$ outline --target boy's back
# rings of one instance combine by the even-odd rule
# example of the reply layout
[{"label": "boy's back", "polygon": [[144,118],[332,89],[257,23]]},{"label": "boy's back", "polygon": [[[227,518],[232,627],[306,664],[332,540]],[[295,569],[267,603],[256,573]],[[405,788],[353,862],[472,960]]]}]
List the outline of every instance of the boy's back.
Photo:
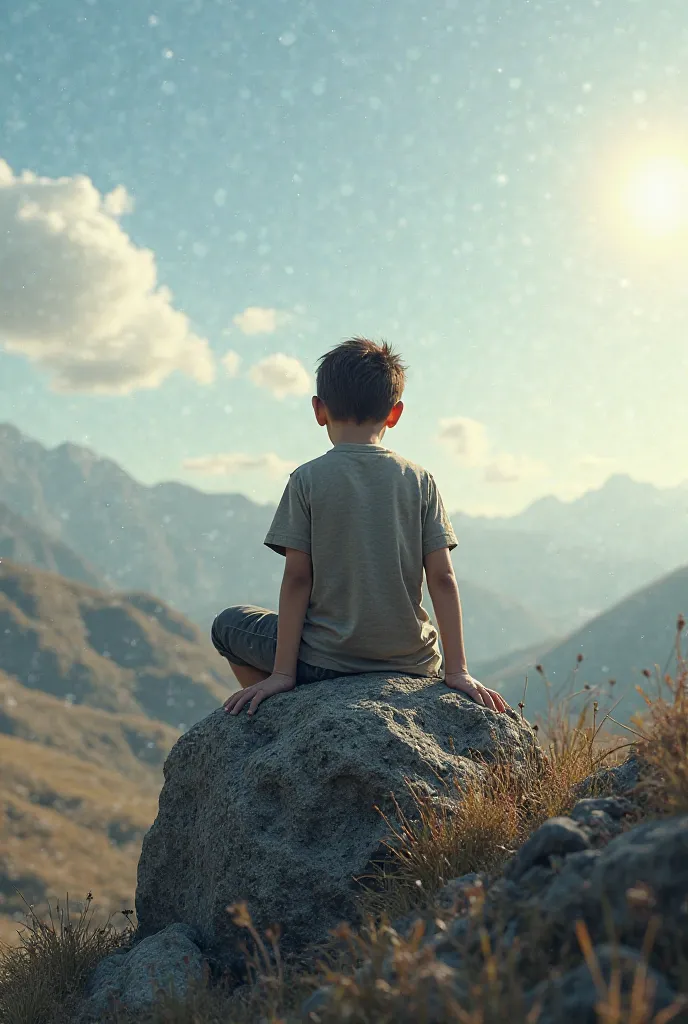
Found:
[{"label": "boy's back", "polygon": [[282,554],[291,547],[311,555],[313,571],[312,591],[304,623],[299,657],[304,663],[345,672],[393,670],[422,675],[437,675],[441,662],[437,634],[421,604],[424,556],[433,551],[457,546],[454,533],[431,474],[378,444],[339,443],[329,452],[294,471],[264,543]]}]

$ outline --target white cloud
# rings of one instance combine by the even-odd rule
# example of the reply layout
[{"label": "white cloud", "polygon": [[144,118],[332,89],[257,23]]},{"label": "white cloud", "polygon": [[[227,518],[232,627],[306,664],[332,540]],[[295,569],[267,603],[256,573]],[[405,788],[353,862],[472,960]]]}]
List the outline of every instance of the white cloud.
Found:
[{"label": "white cloud", "polygon": [[282,458],[272,452],[256,455],[250,455],[242,453],[222,453],[187,459],[183,462],[183,468],[191,471],[214,476],[224,475],[228,476],[247,471],[257,471],[262,472],[273,478],[283,478],[296,468],[296,463]]},{"label": "white cloud", "polygon": [[248,307],[233,318],[233,322],[245,335],[272,334],[289,321],[289,314],[273,308],[253,307]]},{"label": "white cloud", "polygon": [[227,374],[230,378],[234,378],[238,376],[241,363],[241,357],[234,351],[231,350],[226,352],[224,356],[222,356],[220,361],[224,367]]},{"label": "white cloud", "polygon": [[543,475],[546,471],[545,464],[525,456],[520,456],[504,453],[496,456],[489,461],[485,467],[484,478],[486,482],[499,484],[520,482],[536,478]]},{"label": "white cloud", "polygon": [[48,371],[54,391],[123,394],[142,388],[157,388],[173,371],[180,371],[204,384],[214,379],[214,361],[207,341],[193,333],[186,315],[174,308],[169,290],[158,285],[154,253],[136,246],[119,224],[118,217],[131,209],[131,200],[122,186],[103,197],[86,175],[49,179],[27,171],[16,177],[6,163],[0,159],[0,333],[6,350],[23,356]]},{"label": "white cloud", "polygon": [[482,465],[489,451],[489,444],[484,424],[467,417],[454,417],[440,420],[440,439],[449,445],[453,453],[464,465],[473,467]]},{"label": "white cloud", "polygon": [[277,353],[261,360],[250,369],[249,376],[257,386],[267,389],[278,399],[282,399],[288,395],[305,395],[311,390],[312,380],[311,376],[299,360],[281,353]]},{"label": "white cloud", "polygon": [[525,456],[495,452],[489,440],[485,425],[478,421],[467,417],[454,417],[440,420],[439,438],[446,444],[460,463],[467,468],[482,469],[484,474],[484,480],[489,483],[512,483],[534,478],[546,474],[546,467],[543,463]]}]

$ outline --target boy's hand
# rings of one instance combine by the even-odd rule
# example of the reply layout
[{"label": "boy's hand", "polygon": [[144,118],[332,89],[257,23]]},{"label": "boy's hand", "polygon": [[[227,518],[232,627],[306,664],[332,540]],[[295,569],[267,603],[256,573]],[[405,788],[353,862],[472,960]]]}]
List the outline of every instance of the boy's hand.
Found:
[{"label": "boy's hand", "polygon": [[445,682],[448,687],[466,693],[473,701],[501,714],[509,706],[498,692],[488,688],[475,679],[467,672],[450,673],[445,675]]},{"label": "boy's hand", "polygon": [[269,678],[254,684],[231,695],[223,705],[225,711],[233,715],[237,715],[243,706],[249,703],[247,715],[252,716],[261,702],[274,694],[291,690],[295,688],[295,681],[293,677],[281,674],[273,673]]}]

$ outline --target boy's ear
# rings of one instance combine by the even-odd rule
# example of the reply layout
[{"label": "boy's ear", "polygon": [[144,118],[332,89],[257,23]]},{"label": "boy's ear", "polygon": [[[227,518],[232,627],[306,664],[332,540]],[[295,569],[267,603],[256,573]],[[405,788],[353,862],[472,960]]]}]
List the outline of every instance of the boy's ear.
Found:
[{"label": "boy's ear", "polygon": [[313,396],[312,401],[312,405],[316,420],[319,426],[323,427],[327,425],[327,412],[324,403],[317,396]]},{"label": "boy's ear", "polygon": [[385,428],[393,428],[398,422],[403,412],[404,407],[402,401],[399,401],[392,409],[385,422]]}]

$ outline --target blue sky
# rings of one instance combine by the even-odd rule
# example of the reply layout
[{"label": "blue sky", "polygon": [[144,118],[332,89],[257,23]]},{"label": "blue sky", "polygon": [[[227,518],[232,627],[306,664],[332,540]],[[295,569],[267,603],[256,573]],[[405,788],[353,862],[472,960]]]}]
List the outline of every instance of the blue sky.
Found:
[{"label": "blue sky", "polygon": [[308,374],[320,353],[353,332],[388,337],[411,365],[405,414],[388,444],[434,471],[450,508],[510,514],[545,492],[572,497],[618,471],[665,486],[687,478],[684,439],[688,430],[685,261],[688,250],[688,130],[685,109],[688,26],[681,1],[542,0],[346,0],[168,0],[158,8],[138,0],[58,0],[30,3],[9,0],[0,16],[0,160],[0,355],[0,416],[50,446],[65,440],[88,444],[146,483],[178,478],[206,490],[238,490],[262,502],[278,498],[289,466],[320,454],[327,442],[311,418]]}]

